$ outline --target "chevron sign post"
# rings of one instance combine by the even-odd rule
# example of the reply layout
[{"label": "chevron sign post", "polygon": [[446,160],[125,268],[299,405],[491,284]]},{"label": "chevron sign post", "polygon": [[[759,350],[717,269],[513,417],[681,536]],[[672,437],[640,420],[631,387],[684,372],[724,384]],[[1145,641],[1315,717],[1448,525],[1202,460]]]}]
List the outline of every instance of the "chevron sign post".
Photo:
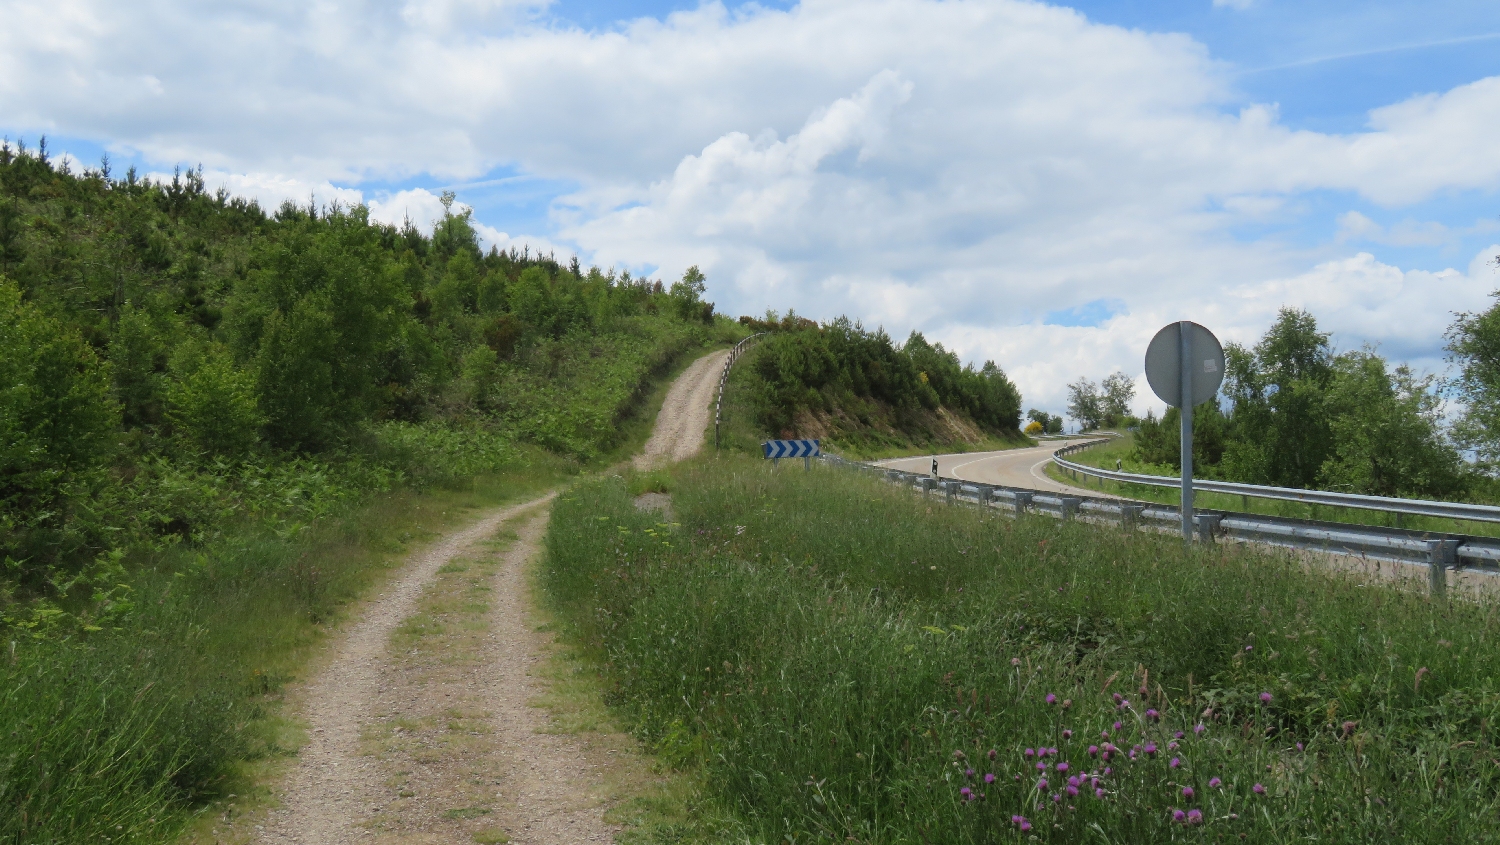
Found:
[{"label": "chevron sign post", "polygon": [[805,468],[810,469],[810,458],[821,456],[820,445],[820,440],[772,440],[763,443],[764,457],[772,460],[775,467],[780,458],[786,457],[791,458],[800,457],[804,458]]}]

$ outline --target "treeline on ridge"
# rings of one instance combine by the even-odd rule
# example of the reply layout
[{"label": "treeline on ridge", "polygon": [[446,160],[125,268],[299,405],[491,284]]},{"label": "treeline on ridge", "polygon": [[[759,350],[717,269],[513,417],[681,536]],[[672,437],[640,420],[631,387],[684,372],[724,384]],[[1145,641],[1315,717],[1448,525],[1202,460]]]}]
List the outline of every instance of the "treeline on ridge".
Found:
[{"label": "treeline on ridge", "polygon": [[108,163],[77,173],[45,150],[0,144],[0,556],[14,589],[40,588],[54,564],[86,562],[114,549],[198,539],[243,514],[288,515],[325,489],[334,498],[388,485],[411,474],[475,473],[516,457],[510,442],[529,441],[565,455],[589,458],[609,449],[619,436],[619,420],[643,388],[647,375],[717,335],[733,340],[744,329],[715,315],[696,268],[671,286],[523,251],[482,250],[467,212],[455,214],[445,193],[445,213],[432,232],[371,221],[367,208],[285,204],[270,214],[253,202],[206,189],[200,172],[188,171],[163,182],[110,174]]},{"label": "treeline on ridge", "polygon": [[858,438],[874,427],[925,442],[940,436],[938,414],[945,410],[978,427],[984,434],[1019,437],[1022,398],[1015,386],[992,360],[979,367],[963,364],[956,354],[914,332],[898,347],[881,328],[872,332],[844,316],[822,325],[789,314],[781,319],[770,313],[765,320],[741,319],[750,329],[773,332],[760,346],[752,362],[758,380],[756,403],[760,427],[774,436],[803,435],[811,423],[829,430],[834,437]]}]

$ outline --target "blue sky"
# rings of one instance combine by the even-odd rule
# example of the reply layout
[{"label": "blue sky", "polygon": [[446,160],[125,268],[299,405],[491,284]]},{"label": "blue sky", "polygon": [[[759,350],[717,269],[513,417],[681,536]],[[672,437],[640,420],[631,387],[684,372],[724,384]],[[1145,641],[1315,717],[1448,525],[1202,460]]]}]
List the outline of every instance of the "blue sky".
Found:
[{"label": "blue sky", "polygon": [[1192,317],[1230,340],[1253,342],[1282,306],[1309,308],[1343,348],[1371,345],[1432,372],[1444,369],[1442,335],[1454,312],[1486,307],[1500,280],[1488,263],[1500,245],[1500,9],[1479,1],[1282,3],[1275,0],[1104,0],[1057,7],[1011,0],[817,0],[719,5],[520,0],[334,0],[314,5],[158,3],[131,9],[97,0],[0,0],[0,131],[93,164],[108,149],[118,173],[131,164],[150,174],[201,163],[210,181],[272,205],[286,198],[368,202],[377,218],[431,221],[441,190],[454,189],[489,243],[580,254],[585,261],[672,277],[694,263],[709,273],[709,295],[731,314],[793,309],[824,320],[843,313],[901,336],[916,328],[974,360],[996,359],[1036,405],[1059,411],[1067,380],[1140,370],[1139,353],[1161,323]]}]

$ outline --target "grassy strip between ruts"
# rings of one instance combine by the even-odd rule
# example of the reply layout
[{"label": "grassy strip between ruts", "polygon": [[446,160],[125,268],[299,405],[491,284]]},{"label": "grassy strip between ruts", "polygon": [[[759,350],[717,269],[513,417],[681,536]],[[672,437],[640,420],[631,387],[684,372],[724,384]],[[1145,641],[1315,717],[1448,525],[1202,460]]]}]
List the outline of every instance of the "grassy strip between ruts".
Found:
[{"label": "grassy strip between ruts", "polygon": [[[1500,524],[1432,517],[1406,515],[1399,518],[1392,512],[1302,503],[1199,491],[1194,494],[1195,508],[1260,514],[1296,518],[1483,536],[1500,536]],[[1133,435],[1126,435],[1066,456],[1071,462],[1113,470],[1118,466],[1126,472],[1173,477],[1179,475],[1176,467],[1141,463],[1135,460]],[[1177,505],[1181,495],[1177,488],[1073,478],[1050,462],[1044,470],[1048,476],[1062,483],[1138,500]]]},{"label": "grassy strip between ruts", "polygon": [[1490,645],[1500,628],[1495,609],[1307,569],[1295,559],[1238,550],[1187,550],[1171,539],[1037,517],[1014,520],[916,500],[910,493],[829,469],[773,472],[761,464],[727,459],[684,468],[672,486],[676,526],[633,508],[625,478],[580,485],[556,502],[543,583],[573,640],[600,657],[611,681],[609,699],[640,737],[672,759],[695,761],[712,795],[733,809],[748,838],[758,841],[967,842],[1022,841],[1495,842],[1500,773],[1492,740],[1500,656]]}]

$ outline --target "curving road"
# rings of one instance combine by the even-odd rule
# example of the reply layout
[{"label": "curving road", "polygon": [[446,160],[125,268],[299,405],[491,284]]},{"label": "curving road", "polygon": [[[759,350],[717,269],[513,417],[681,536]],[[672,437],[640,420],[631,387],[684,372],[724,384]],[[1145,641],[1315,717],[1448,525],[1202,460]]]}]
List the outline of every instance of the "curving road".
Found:
[{"label": "curving road", "polygon": [[[1096,488],[1063,484],[1047,476],[1042,470],[1054,451],[1074,443],[1097,439],[1088,437],[1075,439],[1043,441],[1040,446],[1000,451],[937,455],[940,476],[973,482],[1072,494],[1083,493],[1094,496],[1109,496]],[[912,472],[929,473],[934,455],[893,459],[874,462],[880,466]]]}]

